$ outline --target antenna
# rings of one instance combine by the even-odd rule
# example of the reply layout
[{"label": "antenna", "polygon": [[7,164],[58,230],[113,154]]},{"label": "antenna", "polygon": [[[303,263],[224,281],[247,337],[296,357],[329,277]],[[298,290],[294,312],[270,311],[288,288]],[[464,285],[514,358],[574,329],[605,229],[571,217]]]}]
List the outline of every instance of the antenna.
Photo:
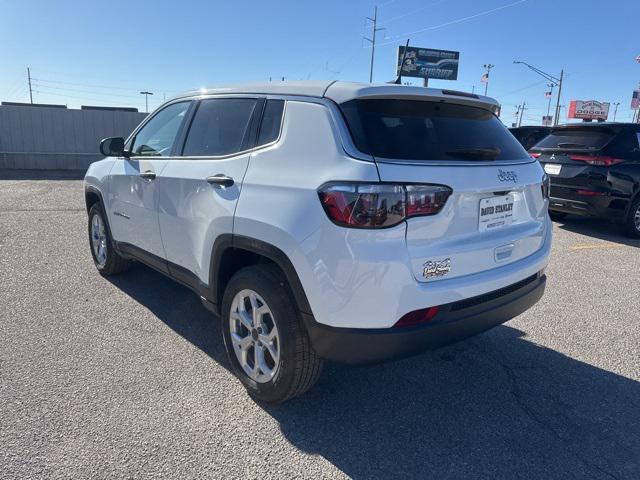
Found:
[{"label": "antenna", "polygon": [[401,76],[408,48],[409,44],[409,40],[408,38],[403,53],[396,79],[387,83],[401,85],[402,83]]}]

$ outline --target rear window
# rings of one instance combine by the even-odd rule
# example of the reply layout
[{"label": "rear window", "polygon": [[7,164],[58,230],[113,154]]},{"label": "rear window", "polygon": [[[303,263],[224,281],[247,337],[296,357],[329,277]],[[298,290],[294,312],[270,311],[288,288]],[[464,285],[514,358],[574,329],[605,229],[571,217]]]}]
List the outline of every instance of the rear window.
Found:
[{"label": "rear window", "polygon": [[369,99],[367,100],[353,100],[340,105],[356,146],[360,151],[382,158],[409,160],[507,160],[528,158],[527,153],[495,115],[488,111],[480,108],[439,102],[397,99]]},{"label": "rear window", "polygon": [[572,129],[561,129],[553,131],[546,137],[536,144],[534,148],[558,150],[600,150],[606,146],[613,138],[615,134],[609,131],[592,128],[587,129],[570,128]]}]

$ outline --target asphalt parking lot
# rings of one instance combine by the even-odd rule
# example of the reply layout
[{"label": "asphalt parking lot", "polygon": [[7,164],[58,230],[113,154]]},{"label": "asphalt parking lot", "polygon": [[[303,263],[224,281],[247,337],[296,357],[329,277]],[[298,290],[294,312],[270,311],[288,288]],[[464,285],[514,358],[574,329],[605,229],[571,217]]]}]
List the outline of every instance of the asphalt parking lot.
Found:
[{"label": "asphalt parking lot", "polygon": [[97,273],[89,255],[81,181],[55,177],[31,180],[28,173],[0,181],[0,478],[259,478],[324,477],[383,478],[563,478],[640,479],[640,242],[624,238],[617,227],[599,221],[574,218],[555,224],[555,238],[546,294],[541,302],[525,314],[485,334],[441,350],[391,364],[362,368],[328,365],[316,387],[306,395],[277,407],[256,404],[229,372],[217,320],[202,307],[196,295],[142,265],[108,281]]}]

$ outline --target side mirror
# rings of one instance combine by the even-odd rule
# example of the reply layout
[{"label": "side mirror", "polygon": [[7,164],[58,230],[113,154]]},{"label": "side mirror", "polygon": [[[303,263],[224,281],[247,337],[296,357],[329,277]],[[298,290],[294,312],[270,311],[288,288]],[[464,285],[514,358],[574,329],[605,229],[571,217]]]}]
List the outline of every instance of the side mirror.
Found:
[{"label": "side mirror", "polygon": [[100,153],[105,156],[125,156],[124,145],[124,138],[120,137],[111,137],[103,139],[100,143]]}]

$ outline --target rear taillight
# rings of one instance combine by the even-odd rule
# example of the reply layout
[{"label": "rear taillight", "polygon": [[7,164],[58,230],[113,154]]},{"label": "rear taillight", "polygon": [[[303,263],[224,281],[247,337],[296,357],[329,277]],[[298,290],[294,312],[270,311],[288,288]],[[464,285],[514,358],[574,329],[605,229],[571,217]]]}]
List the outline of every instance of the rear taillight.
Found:
[{"label": "rear taillight", "polygon": [[578,155],[570,155],[569,158],[575,161],[582,161],[590,165],[597,166],[610,166],[621,163],[625,160],[606,156]]},{"label": "rear taillight", "polygon": [[331,183],[320,188],[318,192],[323,207],[329,218],[335,223],[341,226],[356,228],[382,228],[394,226],[411,217],[435,215],[440,212],[452,192],[451,188],[441,185],[423,185],[385,184]]},{"label": "rear taillight", "polygon": [[541,153],[529,153],[529,154],[532,158],[536,159],[541,156]]}]

